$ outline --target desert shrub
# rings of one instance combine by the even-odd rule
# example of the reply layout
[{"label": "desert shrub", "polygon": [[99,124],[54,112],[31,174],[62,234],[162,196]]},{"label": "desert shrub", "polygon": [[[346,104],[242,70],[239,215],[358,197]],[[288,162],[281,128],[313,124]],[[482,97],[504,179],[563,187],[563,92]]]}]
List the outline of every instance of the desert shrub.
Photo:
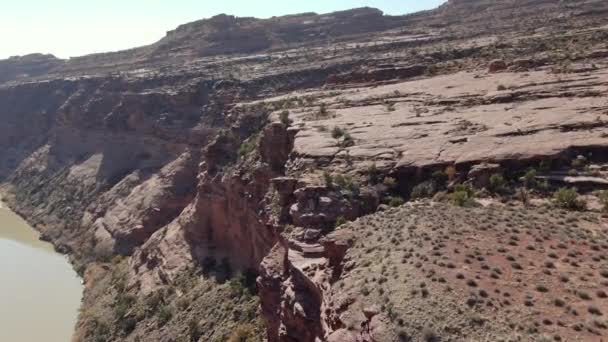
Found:
[{"label": "desert shrub", "polygon": [[188,331],[189,339],[191,342],[195,342],[199,340],[199,338],[203,335],[202,328],[200,325],[199,321],[195,319],[191,319],[188,323]]},{"label": "desert shrub", "polygon": [[327,171],[324,171],[323,173],[323,177],[325,185],[328,187],[332,187],[333,185],[333,178],[331,174]]},{"label": "desert shrub", "polygon": [[248,269],[243,272],[237,273],[234,277],[230,279],[229,284],[233,296],[238,297],[242,296],[244,294],[253,295],[257,293],[256,280],[257,274],[253,269]]},{"label": "desert shrub", "polygon": [[93,318],[86,323],[85,337],[89,340],[95,342],[104,342],[108,341],[111,332],[109,326],[105,323],[96,318]]},{"label": "desert shrub", "polygon": [[588,159],[583,156],[578,156],[578,157],[573,160],[572,159],[571,166],[574,168],[581,168],[588,164]]},{"label": "desert shrub", "polygon": [[555,192],[553,197],[557,205],[562,208],[573,210],[583,210],[586,204],[578,199],[578,193],[576,188],[570,188],[562,187]]},{"label": "desert shrub", "polygon": [[368,167],[367,174],[369,183],[373,184],[377,184],[379,180],[380,174],[380,173],[375,163],[374,163]]},{"label": "desert shrub", "polygon": [[489,180],[490,184],[490,190],[494,192],[499,192],[503,190],[506,182],[505,181],[504,177],[500,174],[495,174],[491,175]]},{"label": "desert shrub", "polygon": [[332,130],[332,136],[334,139],[338,139],[342,137],[344,135],[344,131],[342,128],[335,126]]},{"label": "desert shrub", "polygon": [[348,222],[343,216],[341,216],[336,219],[335,226],[336,228]]},{"label": "desert shrub", "polygon": [[464,192],[471,198],[475,197],[474,196],[474,192],[470,185],[458,184],[454,186],[454,191],[457,192]]},{"label": "desert shrub", "polygon": [[250,324],[241,324],[235,328],[233,334],[228,338],[227,342],[251,342],[258,341],[259,337],[255,326]]},{"label": "desert shrub", "polygon": [[396,179],[392,177],[385,177],[382,183],[390,189],[393,189],[397,187],[398,184]]},{"label": "desert shrub", "polygon": [[342,175],[337,175],[334,179],[334,183],[340,188],[351,192],[356,195],[358,195],[360,191],[359,185],[355,183],[349,175],[344,176]]},{"label": "desert shrub", "polygon": [[353,180],[348,176],[346,176],[339,174],[334,177],[334,182],[337,186],[341,188],[345,188],[350,179],[351,182]]},{"label": "desert shrub", "polygon": [[415,199],[418,198],[426,198],[434,196],[437,191],[438,191],[436,183],[433,181],[426,181],[424,182],[419,184],[415,186],[414,187],[411,192],[411,198]]},{"label": "desert shrub", "polygon": [[290,114],[288,110],[285,110],[281,112],[279,116],[280,118],[281,123],[288,127],[292,124],[293,121],[290,118]]},{"label": "desert shrub", "polygon": [[118,320],[123,319],[127,312],[136,301],[135,297],[127,294],[119,293],[116,298],[114,303],[113,310],[114,318]]},{"label": "desert shrub", "polygon": [[127,317],[127,318],[117,321],[117,325],[120,330],[121,330],[124,336],[127,336],[136,329],[137,321],[134,317]]},{"label": "desert shrub", "polygon": [[150,295],[146,298],[145,303],[148,312],[156,312],[159,306],[160,307],[163,303],[164,305],[164,292],[160,290],[158,290]]},{"label": "desert shrub", "polygon": [[392,196],[388,198],[388,202],[389,206],[394,207],[398,207],[404,204],[405,203],[403,199],[399,196]]},{"label": "desert shrub", "polygon": [[165,305],[160,308],[160,309],[157,316],[157,321],[158,325],[162,327],[163,326],[171,320],[173,316],[173,312],[170,306],[166,305]]},{"label": "desert shrub", "polygon": [[471,187],[460,184],[455,186],[455,187],[451,197],[453,204],[457,206],[468,206],[473,203],[474,193]]},{"label": "desert shrub", "polygon": [[321,103],[319,109],[319,113],[318,111],[319,116],[324,117],[328,115],[327,105],[325,103]]},{"label": "desert shrub", "polygon": [[527,188],[531,188],[535,187],[537,183],[536,180],[537,173],[535,169],[531,169],[524,175],[523,180],[524,186]]},{"label": "desert shrub", "polygon": [[606,212],[608,212],[608,190],[603,190],[605,191],[600,191],[598,197],[600,201],[603,206],[603,210]]},{"label": "desert shrub", "polygon": [[257,137],[252,137],[242,142],[238,150],[238,154],[241,158],[248,155],[254,151],[255,151],[258,143],[258,141]]},{"label": "desert shrub", "polygon": [[345,148],[346,147],[350,147],[355,145],[354,139],[352,137],[349,133],[345,133],[342,141],[341,146]]}]

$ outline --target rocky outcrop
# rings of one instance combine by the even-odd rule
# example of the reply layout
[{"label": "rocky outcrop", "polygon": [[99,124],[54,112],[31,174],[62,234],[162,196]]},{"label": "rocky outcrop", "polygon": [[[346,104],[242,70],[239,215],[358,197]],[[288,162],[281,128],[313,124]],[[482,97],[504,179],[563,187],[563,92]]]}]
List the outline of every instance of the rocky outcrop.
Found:
[{"label": "rocky outcrop", "polygon": [[66,62],[52,55],[36,54],[31,54],[29,55],[12,57],[5,60],[0,60],[0,84],[9,81],[22,78],[36,77],[47,74],[52,69],[59,67]]},{"label": "rocky outcrop", "polygon": [[[337,342],[334,331],[340,329],[342,325],[337,315],[340,308],[327,299],[331,293],[333,280],[338,278],[341,272],[341,264],[347,250],[353,243],[352,235],[346,231],[338,231],[324,238],[321,245],[316,247],[312,246],[302,245],[297,249],[288,248],[283,244],[277,244],[261,264],[258,282],[263,312],[268,324],[268,342],[283,342],[292,341],[313,342],[319,340],[327,340],[328,336],[334,334],[333,340]],[[312,248],[317,249],[315,255],[309,255],[306,251]]]},{"label": "rocky outcrop", "polygon": [[301,227],[322,229],[333,226],[337,219],[341,217],[348,220],[352,220],[365,214],[375,211],[379,203],[379,199],[377,194],[367,188],[359,194],[345,193],[338,189],[333,189],[325,187],[320,187],[308,186],[296,190],[294,194],[296,201],[291,205],[290,214],[294,224]]}]

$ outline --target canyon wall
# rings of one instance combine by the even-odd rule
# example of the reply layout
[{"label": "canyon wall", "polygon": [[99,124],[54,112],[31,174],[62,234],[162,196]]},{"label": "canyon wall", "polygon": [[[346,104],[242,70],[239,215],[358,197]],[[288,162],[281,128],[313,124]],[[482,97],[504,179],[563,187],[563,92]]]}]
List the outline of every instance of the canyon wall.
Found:
[{"label": "canyon wall", "polygon": [[[270,341],[390,341],[399,338],[375,308],[366,308],[361,326],[347,326],[345,314],[355,299],[337,297],[335,285],[354,264],[343,258],[357,242],[353,235],[336,227],[408,199],[415,185],[431,181],[434,173],[453,167],[452,179],[487,178],[491,165],[513,174],[544,161],[561,166],[581,154],[596,162],[606,155],[606,43],[606,4],[602,1],[576,1],[576,5],[537,0],[489,1],[449,1],[437,9],[404,16],[389,16],[368,8],[322,15],[312,13],[268,19],[240,18],[224,15],[180,26],[155,44],[126,51],[59,60],[51,56],[33,55],[0,61],[0,177],[4,198],[62,252],[68,254],[88,286],[75,340],[94,340],[91,330],[110,340],[137,341],[145,335],[157,340],[189,335],[191,340],[223,340],[263,316],[266,337]],[[220,276],[219,266],[228,274],[240,273],[249,285],[256,283],[260,308],[249,316],[226,308],[227,314],[205,311],[209,318],[192,316],[193,308],[178,302],[190,295],[208,300],[210,311],[222,301],[238,308],[258,305],[251,297],[234,295],[236,280]],[[137,306],[169,288],[171,294],[158,301],[175,310],[167,322],[158,309],[137,314]],[[204,333],[192,328],[191,319],[208,328]],[[125,301],[130,310],[117,310]]]}]

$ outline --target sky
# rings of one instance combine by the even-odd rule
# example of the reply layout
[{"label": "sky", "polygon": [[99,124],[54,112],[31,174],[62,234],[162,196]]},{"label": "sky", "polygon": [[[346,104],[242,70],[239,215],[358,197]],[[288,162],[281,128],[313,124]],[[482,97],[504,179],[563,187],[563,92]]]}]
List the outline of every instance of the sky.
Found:
[{"label": "sky", "polygon": [[307,0],[303,1],[289,0],[96,0],[0,0],[0,59],[37,52],[53,54],[58,57],[65,58],[100,52],[116,51],[154,43],[171,30],[182,24],[223,13],[239,16],[251,16],[261,18],[306,12],[324,13],[366,6],[378,8],[388,14],[397,15],[433,8],[441,4],[445,0]]}]

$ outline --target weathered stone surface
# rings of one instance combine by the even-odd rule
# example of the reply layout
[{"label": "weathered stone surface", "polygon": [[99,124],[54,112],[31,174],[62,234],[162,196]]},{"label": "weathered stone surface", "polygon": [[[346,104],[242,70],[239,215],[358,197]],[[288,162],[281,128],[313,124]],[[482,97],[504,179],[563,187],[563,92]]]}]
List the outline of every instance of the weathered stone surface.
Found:
[{"label": "weathered stone surface", "polygon": [[488,66],[488,71],[491,73],[495,73],[507,69],[507,65],[505,61],[503,60],[498,60],[498,59],[490,62]]},{"label": "weathered stone surface", "polygon": [[[347,255],[358,244],[347,232],[349,222],[325,238],[340,216],[352,221],[379,210],[390,216],[398,210],[388,207],[389,196],[408,198],[412,186],[449,166],[471,176],[478,187],[487,184],[487,176],[497,168],[476,168],[481,163],[495,164],[519,172],[547,160],[566,166],[579,154],[592,154],[598,163],[608,148],[605,94],[608,86],[605,48],[607,1],[579,0],[574,4],[535,0],[450,0],[438,9],[406,16],[384,16],[379,10],[363,9],[320,15],[310,13],[262,20],[221,15],[181,26],[153,45],[125,51],[59,60],[50,56],[36,55],[0,61],[0,175],[9,204],[30,221],[61,250],[70,253],[78,268],[97,283],[110,284],[115,265],[107,262],[116,253],[126,254],[127,293],[139,298],[165,287],[174,287],[184,274],[199,271],[207,259],[224,260],[237,272],[260,268],[259,288],[269,341],[389,341],[397,339],[390,319],[382,312],[367,320],[363,309],[379,303],[363,303],[362,297],[342,293],[363,288],[349,279],[364,261]],[[145,316],[127,336],[112,320],[108,340],[170,340],[184,334],[195,310],[182,310],[179,303],[165,303],[175,309],[174,316],[161,330],[155,315]],[[237,324],[253,322],[210,316],[200,320],[206,333],[198,340],[224,340]],[[596,188],[606,178],[602,167],[591,170],[598,176],[562,177],[559,182]],[[112,305],[99,305],[102,315],[84,310],[77,336],[83,336],[89,318],[112,317]],[[286,109],[294,123],[287,129],[280,123],[266,123]],[[464,324],[469,331],[492,341],[497,331]],[[95,303],[100,293],[88,285],[85,303]],[[454,326],[442,325],[453,340],[464,339]],[[325,174],[341,178],[343,185],[326,186]],[[422,328],[426,323],[413,314],[404,320]],[[235,304],[236,299],[220,291],[217,300]],[[213,276],[205,275],[195,280],[213,283]],[[115,292],[104,299],[111,304],[117,299]],[[487,70],[498,57],[502,62]],[[376,258],[381,262],[396,253]]]},{"label": "weathered stone surface", "polygon": [[499,164],[491,164],[485,163],[483,164],[479,164],[472,167],[471,168],[468,173],[468,179],[475,187],[480,188],[488,188],[490,185],[490,177],[494,174],[500,173],[501,168]]}]

